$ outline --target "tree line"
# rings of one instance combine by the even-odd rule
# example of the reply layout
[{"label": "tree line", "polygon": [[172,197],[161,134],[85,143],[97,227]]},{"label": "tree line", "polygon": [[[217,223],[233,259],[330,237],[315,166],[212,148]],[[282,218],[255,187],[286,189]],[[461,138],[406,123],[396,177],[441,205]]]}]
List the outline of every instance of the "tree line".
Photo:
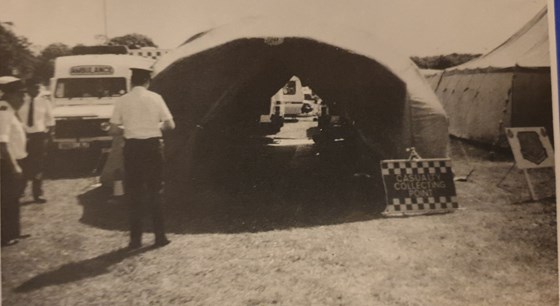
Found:
[{"label": "tree line", "polygon": [[[53,43],[45,47],[36,56],[31,50],[31,44],[26,37],[16,35],[10,28],[5,26],[7,23],[0,23],[0,69],[0,75],[16,75],[25,79],[32,79],[47,85],[54,72],[54,59],[60,56],[71,55],[73,48],[63,43]],[[414,56],[410,58],[419,68],[426,69],[444,69],[462,64],[480,56],[482,54],[463,54],[454,53],[446,55],[431,56],[423,57]],[[107,41],[106,45],[122,45],[126,46],[130,49],[138,49],[142,47],[158,47],[149,37],[141,34],[133,33],[112,38]]]},{"label": "tree line", "polygon": [[[10,24],[0,23],[0,75],[15,75],[24,79],[30,79],[47,85],[54,72],[54,61],[57,57],[62,56],[71,55],[74,47],[83,46],[80,44],[72,47],[60,42],[50,44],[42,49],[38,54],[34,54],[31,49],[32,45],[27,38],[15,34],[10,28]],[[133,33],[112,38],[107,41],[106,45],[122,45],[126,46],[130,49],[138,49],[142,47],[158,47],[149,37],[141,34]]]}]

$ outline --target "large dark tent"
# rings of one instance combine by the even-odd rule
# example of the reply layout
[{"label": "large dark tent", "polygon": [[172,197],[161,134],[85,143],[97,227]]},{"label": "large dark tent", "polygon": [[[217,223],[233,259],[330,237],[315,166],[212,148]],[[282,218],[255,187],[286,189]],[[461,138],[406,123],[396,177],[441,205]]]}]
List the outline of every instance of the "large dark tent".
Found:
[{"label": "large dark tent", "polygon": [[428,77],[431,83],[436,84],[436,92],[449,116],[450,124],[450,134],[462,138],[507,147],[507,141],[504,136],[506,127],[519,127],[544,126],[548,131],[552,131],[552,104],[547,9],[543,8],[535,17],[503,43],[485,55],[458,66],[446,69],[442,75],[433,74]]},{"label": "large dark tent", "polygon": [[437,98],[414,64],[406,56],[398,56],[394,49],[366,32],[304,20],[286,20],[251,18],[203,32],[189,39],[182,45],[159,60],[155,65],[155,76],[150,88],[164,97],[177,123],[177,129],[165,135],[169,181],[180,188],[186,183],[192,164],[196,163],[194,153],[200,145],[208,146],[212,139],[201,140],[201,134],[211,130],[232,133],[243,130],[243,126],[250,126],[259,120],[259,116],[268,112],[270,97],[295,74],[307,85],[313,88],[334,111],[351,119],[364,144],[377,159],[408,158],[407,147],[414,146],[423,158],[447,157],[448,132],[446,116]]}]

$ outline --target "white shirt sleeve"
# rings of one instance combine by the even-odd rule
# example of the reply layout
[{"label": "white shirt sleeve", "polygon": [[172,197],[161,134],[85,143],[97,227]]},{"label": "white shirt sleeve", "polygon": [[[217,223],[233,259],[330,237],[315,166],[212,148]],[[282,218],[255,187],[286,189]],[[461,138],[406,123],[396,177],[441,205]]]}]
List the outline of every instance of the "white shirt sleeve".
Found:
[{"label": "white shirt sleeve", "polygon": [[173,118],[165,102],[161,96],[159,96],[160,112],[160,121],[165,121],[169,120]]},{"label": "white shirt sleeve", "polygon": [[26,94],[24,98],[24,101],[21,107],[16,111],[18,115],[21,122],[28,122],[28,114],[29,110],[30,102],[29,96]]},{"label": "white shirt sleeve", "polygon": [[117,100],[114,105],[114,108],[112,116],[110,120],[110,123],[114,124],[119,125],[123,124],[122,119],[122,103],[120,103],[120,100]]},{"label": "white shirt sleeve", "polygon": [[52,106],[50,101],[46,99],[43,100],[43,101],[45,105],[45,124],[47,127],[54,126],[55,124],[55,119],[53,115]]},{"label": "white shirt sleeve", "polygon": [[0,142],[4,143],[8,143],[9,141],[10,132],[13,114],[10,110],[7,105],[3,104],[6,102],[0,102]]}]

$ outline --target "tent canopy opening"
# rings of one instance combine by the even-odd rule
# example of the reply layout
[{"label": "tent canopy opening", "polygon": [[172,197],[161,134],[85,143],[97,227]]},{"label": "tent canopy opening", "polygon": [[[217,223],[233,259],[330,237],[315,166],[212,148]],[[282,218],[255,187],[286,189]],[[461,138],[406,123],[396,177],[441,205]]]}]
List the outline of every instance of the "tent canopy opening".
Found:
[{"label": "tent canopy opening", "polygon": [[289,36],[273,31],[269,33],[243,33],[270,28],[253,25],[249,27],[237,27],[235,32],[227,27],[203,33],[167,55],[155,67],[156,75],[150,87],[164,97],[177,123],[177,129],[166,135],[168,162],[172,164],[171,179],[183,180],[193,162],[193,148],[197,146],[197,137],[208,130],[243,134],[258,122],[260,115],[267,114],[270,108],[270,97],[294,75],[298,76],[304,85],[312,88],[332,110],[332,114],[343,116],[352,121],[363,142],[377,160],[384,159],[407,158],[406,148],[414,145],[423,157],[445,157],[447,153],[447,118],[438,100],[412,62],[406,58],[399,58],[378,44],[370,37],[337,30],[344,37],[324,37],[325,30],[321,28],[313,31],[305,27],[301,36],[290,32]]},{"label": "tent canopy opening", "polygon": [[336,113],[346,116],[355,122],[360,129],[375,131],[378,137],[399,132],[401,125],[395,118],[402,119],[406,110],[406,84],[380,64],[371,59],[344,51],[328,45],[309,40],[299,39],[287,39],[281,47],[273,47],[263,44],[261,40],[249,39],[232,42],[200,54],[187,58],[171,71],[159,75],[154,81],[153,89],[162,93],[177,121],[189,128],[197,125],[206,127],[227,126],[238,123],[253,122],[268,111],[271,96],[294,75],[299,76],[305,86],[312,87]]}]

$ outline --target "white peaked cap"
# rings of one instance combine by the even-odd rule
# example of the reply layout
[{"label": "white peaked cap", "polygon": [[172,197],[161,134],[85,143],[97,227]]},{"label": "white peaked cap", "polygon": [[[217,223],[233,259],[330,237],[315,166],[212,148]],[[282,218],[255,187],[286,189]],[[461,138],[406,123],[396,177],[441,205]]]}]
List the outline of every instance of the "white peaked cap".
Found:
[{"label": "white peaked cap", "polygon": [[20,79],[12,76],[0,76],[0,85],[4,85],[19,81],[21,81]]}]

